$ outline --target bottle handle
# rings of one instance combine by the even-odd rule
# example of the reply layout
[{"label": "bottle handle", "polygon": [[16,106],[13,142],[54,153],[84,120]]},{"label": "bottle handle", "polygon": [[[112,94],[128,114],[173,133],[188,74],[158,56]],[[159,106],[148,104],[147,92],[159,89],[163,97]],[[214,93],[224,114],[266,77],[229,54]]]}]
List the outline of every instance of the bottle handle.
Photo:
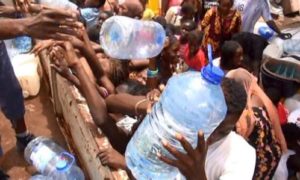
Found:
[{"label": "bottle handle", "polygon": [[211,44],[208,44],[207,46],[208,52],[208,56],[209,64],[211,64],[213,60],[212,55],[212,48]]}]

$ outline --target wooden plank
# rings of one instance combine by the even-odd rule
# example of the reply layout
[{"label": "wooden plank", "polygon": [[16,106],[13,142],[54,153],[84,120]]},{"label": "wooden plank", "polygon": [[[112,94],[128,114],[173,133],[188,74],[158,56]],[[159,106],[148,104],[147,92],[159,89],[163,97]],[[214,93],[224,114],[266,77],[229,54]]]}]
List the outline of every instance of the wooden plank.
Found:
[{"label": "wooden plank", "polygon": [[97,127],[92,118],[85,100],[81,95],[78,90],[67,81],[59,75],[50,67],[49,58],[46,51],[41,56],[43,66],[46,72],[51,88],[52,101],[57,115],[58,124],[61,128],[70,149],[76,156],[79,161],[82,168],[88,178],[93,180],[112,179],[123,180],[129,179],[125,171],[119,170],[113,170],[102,165],[100,160],[97,156],[101,148],[110,146],[109,141],[98,127]]}]

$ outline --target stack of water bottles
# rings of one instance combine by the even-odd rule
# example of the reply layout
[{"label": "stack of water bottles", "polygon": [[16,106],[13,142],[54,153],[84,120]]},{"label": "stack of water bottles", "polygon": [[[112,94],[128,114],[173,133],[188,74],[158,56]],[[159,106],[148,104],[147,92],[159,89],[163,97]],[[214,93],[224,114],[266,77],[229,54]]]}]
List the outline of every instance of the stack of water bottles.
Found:
[{"label": "stack of water bottles", "polygon": [[84,175],[80,168],[76,165],[74,156],[67,152],[50,139],[43,137],[37,137],[29,143],[24,152],[25,159],[37,169],[40,174],[35,176],[31,177],[31,180],[85,180]]},{"label": "stack of water bottles", "polygon": [[[209,65],[203,68],[202,72],[191,71],[174,76],[170,79],[159,101],[154,106],[150,114],[146,116],[130,141],[127,147],[125,155],[127,165],[136,179],[176,179],[180,174],[177,168],[168,165],[159,160],[157,156],[158,153],[170,158],[174,158],[162,145],[162,140],[166,140],[179,151],[185,152],[180,143],[174,138],[176,133],[182,134],[192,145],[195,149],[197,142],[197,134],[199,130],[202,130],[206,139],[226,116],[227,108],[222,90],[220,84],[224,75],[223,71],[212,64],[212,57],[211,52],[209,56],[210,61]],[[209,46],[209,52],[211,51],[211,46]]]}]

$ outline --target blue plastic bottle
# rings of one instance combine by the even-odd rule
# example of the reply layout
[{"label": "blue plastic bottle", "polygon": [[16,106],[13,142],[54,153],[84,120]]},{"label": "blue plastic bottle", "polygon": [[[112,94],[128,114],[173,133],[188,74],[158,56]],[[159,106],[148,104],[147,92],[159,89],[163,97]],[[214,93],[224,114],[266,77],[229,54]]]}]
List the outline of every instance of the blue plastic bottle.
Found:
[{"label": "blue plastic bottle", "polygon": [[100,36],[100,43],[104,50],[107,55],[113,58],[126,60],[129,59],[138,59],[151,58],[156,56],[163,50],[166,35],[164,29],[160,24],[153,21],[143,21],[122,16],[113,16],[105,21],[101,27]]},{"label": "blue plastic bottle", "polygon": [[268,40],[272,37],[274,36],[274,31],[270,28],[266,26],[263,26],[259,28],[258,31],[258,32],[260,35],[261,36],[267,40]]},{"label": "blue plastic bottle", "polygon": [[147,115],[130,141],[127,147],[125,155],[127,165],[136,179],[142,180],[145,179],[175,179],[179,172],[176,168],[168,165],[159,160],[157,156],[158,151],[162,155],[173,158],[162,146],[161,141],[164,139],[183,153],[184,150],[178,141],[174,139],[175,133],[179,133],[186,137],[195,149],[197,142],[197,132],[202,129],[206,140],[224,118],[227,112],[227,108],[220,84],[224,75],[223,71],[211,63],[204,68],[201,73],[194,71],[188,72],[172,77],[169,81],[159,101],[154,106],[151,113]]}]

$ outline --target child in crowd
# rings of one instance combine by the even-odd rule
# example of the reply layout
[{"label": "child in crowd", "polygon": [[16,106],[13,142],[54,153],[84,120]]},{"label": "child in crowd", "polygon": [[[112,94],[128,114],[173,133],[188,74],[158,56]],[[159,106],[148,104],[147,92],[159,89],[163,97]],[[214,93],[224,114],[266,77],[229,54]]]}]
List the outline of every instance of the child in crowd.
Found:
[{"label": "child in crowd", "polygon": [[[86,99],[91,114],[95,122],[108,138],[113,147],[101,148],[98,156],[103,164],[116,169],[120,168],[127,170],[125,159],[123,155],[128,142],[143,119],[151,109],[152,106],[158,99],[168,81],[173,75],[186,70],[178,70],[181,57],[190,70],[200,71],[207,63],[207,45],[211,44],[213,48],[213,56],[220,57],[219,64],[227,76],[221,84],[228,109],[226,117],[208,139],[204,141],[203,134],[199,133],[198,145],[195,149],[180,135],[176,138],[189,153],[185,154],[177,151],[168,143],[162,144],[176,159],[168,159],[158,154],[156,155],[164,162],[178,168],[181,173],[188,179],[203,177],[209,179],[270,179],[280,177],[281,163],[286,168],[284,174],[293,177],[299,172],[299,157],[300,150],[298,132],[295,127],[288,124],[283,127],[284,131],[282,132],[279,120],[279,112],[274,106],[279,100],[271,96],[267,96],[257,83],[257,78],[249,72],[255,72],[255,76],[261,64],[254,64],[262,59],[262,52],[267,42],[246,33],[239,33],[241,29],[241,16],[238,10],[233,9],[234,0],[218,0],[219,6],[208,10],[200,25],[199,29],[195,20],[195,13],[199,11],[199,1],[191,0],[180,2],[180,6],[171,7],[165,17],[151,14],[145,19],[155,21],[161,24],[165,30],[167,36],[164,47],[158,56],[150,59],[121,61],[108,57],[99,45],[96,50],[90,40],[99,44],[99,32],[104,21],[115,14],[135,18],[141,18],[146,4],[145,0],[125,0],[119,4],[115,1],[107,0],[105,9],[110,11],[100,11],[99,16],[96,23],[84,29],[80,29],[77,36],[66,36],[68,41],[54,41],[42,47],[49,47],[52,66],[60,74],[74,84]],[[102,6],[106,1],[86,0],[84,6]],[[288,154],[288,150],[293,150],[295,154]],[[282,154],[287,155],[284,161]],[[260,45],[253,43],[260,41]],[[233,38],[237,41],[228,41]],[[281,117],[286,120],[287,116]]]},{"label": "child in crowd", "polygon": [[236,10],[232,8],[234,4],[234,0],[219,0],[219,7],[210,9],[205,15],[205,16],[201,23],[201,29],[205,32],[203,45],[202,46],[206,53],[207,51],[207,44],[211,44],[213,48],[213,54],[215,58],[220,56],[220,49],[225,41],[231,39],[232,35],[239,32],[241,27],[241,17],[240,13]]},{"label": "child in crowd", "polygon": [[184,62],[189,66],[190,70],[192,70],[201,71],[201,70],[207,63],[205,54],[201,47],[203,35],[203,33],[196,30],[193,31],[188,33],[188,42],[184,50]]}]

